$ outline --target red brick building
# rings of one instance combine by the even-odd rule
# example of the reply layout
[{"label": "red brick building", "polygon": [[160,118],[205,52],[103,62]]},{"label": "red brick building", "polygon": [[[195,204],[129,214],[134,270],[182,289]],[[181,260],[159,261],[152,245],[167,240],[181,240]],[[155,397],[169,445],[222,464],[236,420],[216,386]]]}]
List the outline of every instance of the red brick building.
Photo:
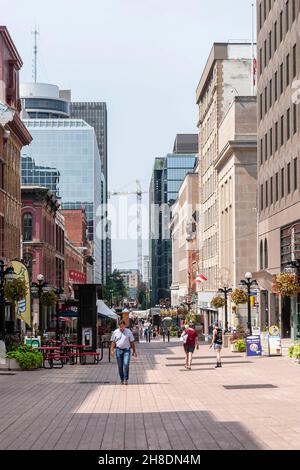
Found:
[{"label": "red brick building", "polygon": [[73,284],[85,284],[86,282],[85,263],[85,259],[82,251],[77,248],[66,238],[65,241],[65,294],[67,298],[74,298]]},{"label": "red brick building", "polygon": [[[72,276],[65,280],[65,284],[85,283],[83,282],[91,283],[93,278],[93,270],[92,266],[93,262],[92,254],[93,252],[91,243],[87,239],[87,223],[85,209],[79,210],[63,210],[62,213],[65,219],[65,231],[66,237],[73,247],[73,249],[68,251],[68,261],[66,257],[66,271],[75,271]],[[82,253],[83,259],[83,271],[84,277],[80,276],[81,270],[76,268],[80,266],[80,262],[78,256],[78,250]],[[74,247],[78,249],[74,251]]]},{"label": "red brick building", "polygon": [[14,44],[5,26],[0,26],[0,257],[6,262],[15,258],[20,258],[21,250],[21,202],[20,179],[20,152],[23,146],[28,145],[32,139],[28,131],[22,122],[19,116],[21,108],[19,96],[19,71],[22,66],[22,61]]},{"label": "red brick building", "polygon": [[23,257],[28,263],[32,281],[36,282],[38,274],[43,274],[46,282],[53,287],[59,287],[59,278],[57,270],[57,246],[60,242],[56,239],[58,233],[56,221],[56,215],[59,208],[59,204],[52,194],[47,188],[30,186],[22,186],[22,224],[23,246]]}]

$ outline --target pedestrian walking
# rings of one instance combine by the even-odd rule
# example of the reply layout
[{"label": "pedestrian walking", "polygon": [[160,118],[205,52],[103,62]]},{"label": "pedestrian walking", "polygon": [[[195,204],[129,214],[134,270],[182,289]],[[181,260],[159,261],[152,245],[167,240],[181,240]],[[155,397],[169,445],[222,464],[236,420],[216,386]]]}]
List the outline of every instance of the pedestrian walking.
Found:
[{"label": "pedestrian walking", "polygon": [[191,370],[192,360],[193,354],[195,350],[195,348],[199,349],[199,343],[198,334],[195,330],[193,322],[190,322],[188,328],[182,333],[181,338],[184,343],[184,348],[186,360],[185,361],[185,367],[187,370]]},{"label": "pedestrian walking", "polygon": [[219,328],[219,325],[217,321],[214,325],[212,340],[210,347],[210,350],[213,346],[216,353],[217,363],[215,367],[216,368],[222,367],[221,358],[221,354],[223,343],[223,339],[222,330],[223,329]]},{"label": "pedestrian walking", "polygon": [[151,325],[149,325],[148,330],[148,342],[151,343],[152,332],[152,328]]},{"label": "pedestrian walking", "polygon": [[125,321],[120,321],[119,328],[114,331],[111,340],[111,354],[113,358],[116,349],[116,356],[119,372],[120,379],[122,385],[128,385],[129,375],[129,369],[131,354],[131,348],[133,351],[133,357],[137,357],[136,347],[135,346],[134,337],[131,330],[127,329]]},{"label": "pedestrian walking", "polygon": [[148,340],[148,328],[145,328],[144,333],[144,338],[147,343]]},{"label": "pedestrian walking", "polygon": [[170,330],[168,327],[167,332],[167,338],[169,344],[170,341]]},{"label": "pedestrian walking", "polygon": [[163,342],[165,342],[166,338],[166,333],[165,328],[163,328],[162,333],[163,338]]}]

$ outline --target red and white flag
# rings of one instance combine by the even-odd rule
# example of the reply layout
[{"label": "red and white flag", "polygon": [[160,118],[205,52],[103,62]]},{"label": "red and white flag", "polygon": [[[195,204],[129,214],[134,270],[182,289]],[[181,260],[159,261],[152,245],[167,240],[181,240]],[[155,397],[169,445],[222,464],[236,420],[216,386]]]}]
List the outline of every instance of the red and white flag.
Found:
[{"label": "red and white flag", "polygon": [[199,283],[203,283],[209,280],[202,274],[201,274],[199,275],[198,275],[195,281],[195,282]]}]

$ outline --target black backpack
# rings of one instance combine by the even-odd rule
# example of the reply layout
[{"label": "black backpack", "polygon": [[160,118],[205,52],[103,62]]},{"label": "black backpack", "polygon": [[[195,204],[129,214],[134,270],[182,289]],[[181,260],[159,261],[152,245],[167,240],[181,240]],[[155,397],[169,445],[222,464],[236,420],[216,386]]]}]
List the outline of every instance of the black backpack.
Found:
[{"label": "black backpack", "polygon": [[219,345],[223,344],[223,338],[222,331],[219,327],[217,330],[217,333],[215,341],[216,344],[221,344]]}]

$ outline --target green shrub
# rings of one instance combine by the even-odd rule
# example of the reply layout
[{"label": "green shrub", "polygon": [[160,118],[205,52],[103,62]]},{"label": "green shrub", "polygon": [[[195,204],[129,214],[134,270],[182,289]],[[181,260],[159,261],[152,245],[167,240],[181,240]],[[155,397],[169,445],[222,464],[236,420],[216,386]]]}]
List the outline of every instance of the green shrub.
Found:
[{"label": "green shrub", "polygon": [[239,352],[246,352],[247,348],[246,347],[246,343],[245,339],[238,339],[240,340],[236,341],[235,345],[235,349]]},{"label": "green shrub", "polygon": [[293,347],[293,351],[292,356],[294,359],[300,359],[300,345],[296,345]]},{"label": "green shrub", "polygon": [[293,355],[295,346],[294,345],[288,348],[288,354],[289,358],[293,358]]},{"label": "green shrub", "polygon": [[22,369],[29,369],[41,367],[43,361],[43,357],[41,353],[34,350],[33,348],[26,345],[18,345],[12,350],[6,354],[6,357],[10,359],[15,358],[18,363]]}]

